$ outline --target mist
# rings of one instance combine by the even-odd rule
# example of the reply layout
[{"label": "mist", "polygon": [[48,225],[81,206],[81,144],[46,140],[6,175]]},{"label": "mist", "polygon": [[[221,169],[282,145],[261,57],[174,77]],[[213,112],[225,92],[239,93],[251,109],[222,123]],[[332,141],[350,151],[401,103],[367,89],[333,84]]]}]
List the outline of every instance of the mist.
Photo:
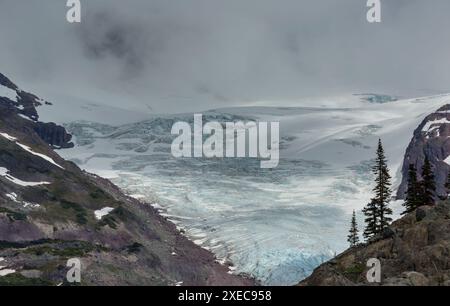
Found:
[{"label": "mist", "polygon": [[424,95],[450,91],[450,40],[448,35],[450,2],[445,0],[424,1],[416,0],[382,1],[382,23],[370,25],[366,19],[367,6],[365,0],[285,0],[279,1],[257,0],[158,0],[142,1],[96,0],[82,1],[82,24],[69,24],[64,17],[67,10],[64,0],[0,0],[0,71],[20,83],[24,88],[47,92],[63,92],[88,100],[92,97],[105,103],[155,112],[183,112],[242,105],[317,105],[321,99],[346,94],[369,92],[404,95]]}]

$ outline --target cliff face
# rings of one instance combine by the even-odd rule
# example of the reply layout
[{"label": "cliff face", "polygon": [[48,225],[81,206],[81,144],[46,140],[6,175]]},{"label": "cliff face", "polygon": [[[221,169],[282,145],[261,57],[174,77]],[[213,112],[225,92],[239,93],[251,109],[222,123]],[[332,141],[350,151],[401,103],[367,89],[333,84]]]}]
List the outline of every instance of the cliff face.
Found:
[{"label": "cliff face", "polygon": [[398,190],[397,197],[400,199],[404,199],[407,187],[408,169],[410,164],[414,164],[418,170],[419,179],[424,161],[426,155],[432,164],[434,173],[436,178],[437,196],[446,197],[446,192],[445,185],[450,168],[449,162],[444,161],[450,156],[450,105],[445,105],[434,113],[429,115],[425,119],[415,131],[412,139],[407,149],[402,170],[403,178],[402,182]]},{"label": "cliff face", "polygon": [[61,147],[68,145],[70,138],[63,128],[53,124],[38,122],[35,108],[37,101],[34,95],[19,93],[17,87],[10,81],[0,74],[0,86],[8,86],[9,97],[2,97],[0,92],[0,285],[53,285],[66,283],[67,259],[79,258],[82,264],[81,285],[253,285],[254,281],[244,277],[230,275],[226,266],[218,264],[212,254],[191,242],[178,232],[175,226],[159,215],[151,206],[128,197],[109,181],[82,171],[74,164],[64,160],[52,150],[52,146]]},{"label": "cliff face", "polygon": [[[39,137],[50,145],[55,148],[70,148],[74,146],[71,142],[72,136],[66,132],[64,128],[53,123],[38,122],[39,116],[36,108],[44,104],[51,104],[51,103],[44,101],[36,96],[21,89],[5,76],[0,73],[0,85],[3,89],[0,93],[0,111],[5,119],[10,114],[15,114],[29,122],[23,122],[22,129],[32,129]],[[8,92],[8,96],[2,96],[1,92],[5,92],[6,90]]]},{"label": "cliff face", "polygon": [[381,262],[381,271],[382,281],[379,285],[421,286],[426,285],[441,285],[450,286],[450,201],[445,201],[433,207],[423,207],[393,223],[389,229],[373,243],[352,248],[316,269],[312,275],[299,284],[305,286],[330,286],[375,285],[368,282],[366,276],[369,268],[365,267],[369,258],[378,258]]}]

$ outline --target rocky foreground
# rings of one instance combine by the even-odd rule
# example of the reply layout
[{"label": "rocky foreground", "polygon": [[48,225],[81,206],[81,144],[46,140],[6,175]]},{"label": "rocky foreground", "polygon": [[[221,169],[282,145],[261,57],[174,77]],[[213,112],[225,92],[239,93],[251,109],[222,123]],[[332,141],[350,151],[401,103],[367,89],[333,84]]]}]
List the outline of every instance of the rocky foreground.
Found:
[{"label": "rocky foreground", "polygon": [[[450,286],[450,201],[444,201],[432,207],[422,207],[396,221],[386,230],[382,236],[376,238],[373,242],[352,248],[317,268],[311,276],[300,283],[301,286],[350,286],[359,285],[412,286]],[[381,262],[381,283],[377,284],[369,283],[365,277],[369,269],[366,264],[370,258],[378,258]]]},{"label": "rocky foreground", "polygon": [[47,103],[21,89],[0,73],[0,153],[0,285],[66,285],[67,259],[78,257],[81,261],[81,285],[255,285],[254,281],[245,277],[231,275],[227,266],[217,263],[213,254],[197,246],[182,235],[175,226],[159,215],[151,206],[126,196],[118,188],[108,181],[80,170],[75,164],[62,159],[52,149],[71,147],[70,138],[64,128],[51,123],[39,123],[36,109],[43,103]]}]

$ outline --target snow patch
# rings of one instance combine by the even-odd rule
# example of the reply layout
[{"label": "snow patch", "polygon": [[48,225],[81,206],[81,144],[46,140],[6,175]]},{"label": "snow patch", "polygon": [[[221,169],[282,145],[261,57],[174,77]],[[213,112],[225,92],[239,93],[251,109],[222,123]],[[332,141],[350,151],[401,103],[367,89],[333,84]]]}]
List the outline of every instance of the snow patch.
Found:
[{"label": "snow patch", "polygon": [[17,199],[17,194],[15,193],[8,193],[10,194],[6,194],[5,196],[14,202],[17,202],[15,203],[19,202]]},{"label": "snow patch", "polygon": [[[15,270],[11,269],[4,269],[8,267],[6,266],[0,266],[0,277],[2,277],[16,272]],[[1,257],[0,258],[0,262],[4,262],[5,260],[5,258]]]},{"label": "snow patch", "polygon": [[33,120],[27,116],[26,116],[22,114],[18,114],[19,116],[20,117],[29,121],[35,121]]},{"label": "snow patch", "polygon": [[63,167],[58,164],[51,158],[43,154],[35,152],[29,147],[25,145],[21,144],[17,142],[16,143],[19,147],[20,145],[20,147],[33,155],[37,156],[60,168],[60,169],[64,169]]},{"label": "snow patch", "polygon": [[18,196],[15,192],[4,195],[14,202],[19,204],[23,205],[24,208],[30,207],[33,208],[37,208],[41,206],[38,204],[33,203],[25,201],[22,201],[18,200]]},{"label": "snow patch", "polygon": [[39,153],[35,152],[28,146],[22,144],[18,142],[16,137],[10,136],[10,135],[6,133],[0,132],[0,136],[1,136],[8,140],[13,142],[20,147],[31,154],[41,158],[54,165],[62,169],[64,169],[63,167],[58,164],[51,158],[46,155]]},{"label": "snow patch", "polygon": [[443,118],[441,119],[440,119],[429,121],[425,124],[422,130],[422,132],[430,132],[433,125],[440,124],[450,124],[450,120],[446,119],[448,118]]},{"label": "snow patch", "polygon": [[450,165],[450,156],[449,156],[443,161],[446,163],[449,165]]},{"label": "snow patch", "polygon": [[107,215],[115,209],[110,207],[106,207],[99,210],[97,210],[94,212],[97,220],[101,220],[103,217]]},{"label": "snow patch", "polygon": [[9,170],[3,167],[0,167],[0,176],[1,176],[14,183],[15,184],[25,187],[32,187],[42,185],[48,185],[52,183],[48,182],[26,182],[16,178],[8,174],[9,172]]},{"label": "snow patch", "polygon": [[0,131],[0,136],[4,137],[5,138],[10,141],[15,141],[18,139],[6,133],[1,133]]},{"label": "snow patch", "polygon": [[0,270],[0,275],[1,277],[6,276],[8,275],[17,272],[13,269],[4,269]]}]

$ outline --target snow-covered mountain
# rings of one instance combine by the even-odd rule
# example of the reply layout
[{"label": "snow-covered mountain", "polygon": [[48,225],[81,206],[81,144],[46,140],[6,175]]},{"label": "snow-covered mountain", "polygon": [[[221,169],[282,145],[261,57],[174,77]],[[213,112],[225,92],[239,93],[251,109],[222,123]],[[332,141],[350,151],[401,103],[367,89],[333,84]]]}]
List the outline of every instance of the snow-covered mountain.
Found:
[{"label": "snow-covered mountain", "polygon": [[[205,121],[217,120],[222,121],[248,120],[279,121],[281,132],[280,167],[271,170],[261,169],[255,160],[239,159],[208,160],[202,159],[174,159],[170,153],[170,145],[174,137],[170,133],[171,125],[177,120],[192,121],[193,114],[149,116],[148,120],[122,125],[85,121],[66,123],[66,127],[74,136],[76,148],[59,152],[65,157],[74,161],[83,168],[108,178],[135,197],[149,201],[199,245],[211,250],[221,259],[233,263],[236,271],[250,273],[266,284],[285,285],[294,284],[311,273],[318,264],[346,248],[346,239],[349,217],[353,209],[360,210],[370,198],[372,186],[370,165],[379,136],[383,140],[396,186],[400,183],[403,157],[414,130],[426,116],[450,101],[450,96],[442,95],[408,100],[382,99],[385,104],[353,96],[348,108],[324,107],[249,107],[221,109],[204,112]],[[397,216],[400,210],[400,201],[394,204]]]}]

